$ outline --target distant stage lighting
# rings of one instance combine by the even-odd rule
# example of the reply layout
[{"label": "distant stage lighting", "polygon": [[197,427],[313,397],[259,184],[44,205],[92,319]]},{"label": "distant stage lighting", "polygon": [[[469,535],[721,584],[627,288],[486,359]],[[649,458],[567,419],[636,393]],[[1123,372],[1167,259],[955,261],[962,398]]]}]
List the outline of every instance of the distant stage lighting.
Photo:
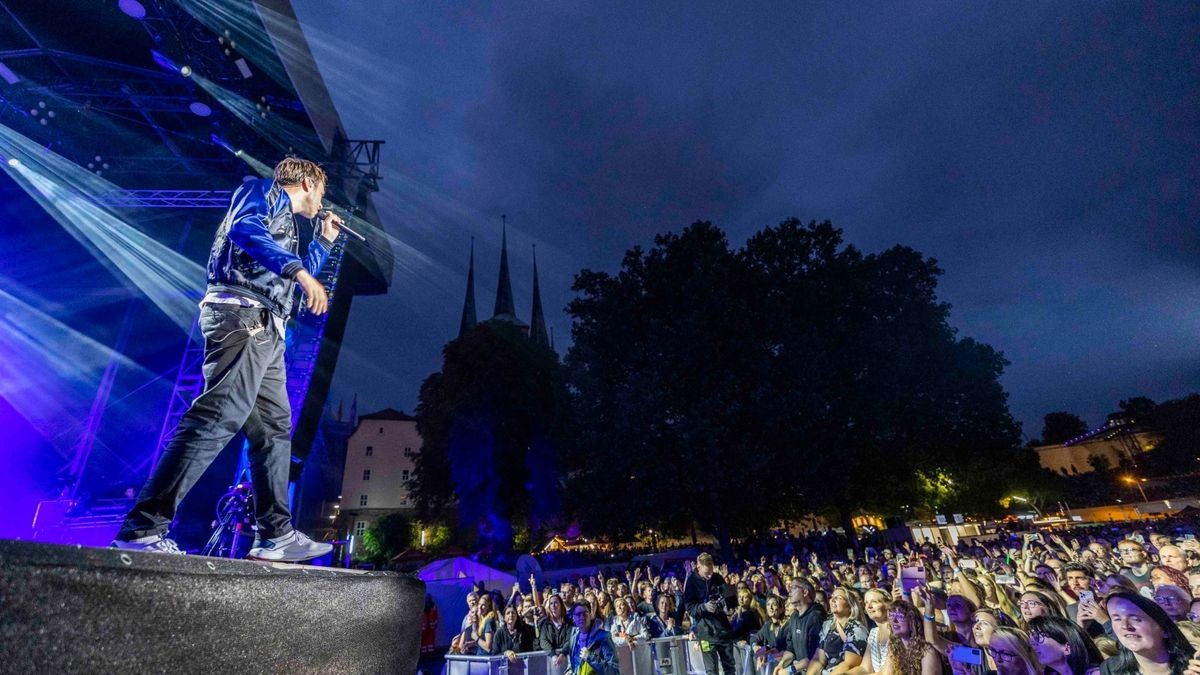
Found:
[{"label": "distant stage lighting", "polygon": [[240,152],[240,151],[215,133],[209,136],[213,143],[236,155]]},{"label": "distant stage lighting", "polygon": [[235,62],[235,64],[244,79],[249,79],[253,76],[253,72],[250,69],[248,64],[244,58],[238,58]]},{"label": "distant stage lighting", "polygon": [[317,155],[322,152],[317,139],[313,133],[280,115],[272,115],[268,113],[267,105],[262,99],[252,101],[197,73],[193,79],[214,101],[222,106],[249,127],[257,132],[283,152],[298,150],[301,155]]},{"label": "distant stage lighting", "polygon": [[14,157],[8,159],[7,162],[8,166],[15,168],[20,166],[20,160]]},{"label": "distant stage lighting", "polygon": [[8,66],[1,62],[0,63],[0,77],[10,85],[17,84],[20,80],[19,76],[14,73]]},{"label": "distant stage lighting", "polygon": [[137,0],[119,0],[118,5],[122,12],[135,19],[141,20],[146,17],[146,10],[143,4]]},{"label": "distant stage lighting", "polygon": [[152,49],[151,56],[155,63],[165,70],[177,73],[184,77],[190,77],[193,73],[192,67],[186,65],[180,66],[168,57],[160,52]]},{"label": "distant stage lighting", "polygon": [[204,103],[198,101],[190,104],[189,109],[192,113],[200,117],[207,117],[211,115],[212,111],[211,107]]}]

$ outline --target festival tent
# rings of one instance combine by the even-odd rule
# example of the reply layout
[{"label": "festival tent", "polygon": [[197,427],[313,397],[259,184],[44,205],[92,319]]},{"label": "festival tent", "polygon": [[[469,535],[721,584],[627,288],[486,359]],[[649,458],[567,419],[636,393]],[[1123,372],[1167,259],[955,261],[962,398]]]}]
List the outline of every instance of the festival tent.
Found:
[{"label": "festival tent", "polygon": [[512,587],[517,580],[513,575],[463,557],[454,557],[432,562],[417,571],[416,576],[426,584],[426,588],[438,609],[439,621],[435,644],[442,646],[449,645],[452,638],[460,632],[461,624],[467,612],[466,595],[480,582],[485,589],[498,591],[506,598],[510,595]]}]

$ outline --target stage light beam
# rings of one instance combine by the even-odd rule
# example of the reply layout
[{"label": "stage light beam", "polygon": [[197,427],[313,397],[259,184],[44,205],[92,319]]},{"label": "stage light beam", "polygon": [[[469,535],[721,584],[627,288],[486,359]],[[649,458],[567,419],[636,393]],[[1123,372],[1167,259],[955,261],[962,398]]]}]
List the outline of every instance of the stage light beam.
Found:
[{"label": "stage light beam", "polygon": [[196,73],[192,79],[204,89],[213,99],[232,113],[243,123],[260,134],[283,152],[293,151],[312,157],[324,154],[324,150],[313,133],[308,130],[277,115],[266,115],[261,103],[257,104],[222,86]]},{"label": "stage light beam", "polygon": [[119,191],[118,187],[5,126],[0,123],[0,152],[10,158],[4,169],[35,201],[77,240],[89,248],[113,274],[138,290],[187,334],[197,313],[198,291],[205,277],[203,268],[141,231],[98,202],[98,198]]}]

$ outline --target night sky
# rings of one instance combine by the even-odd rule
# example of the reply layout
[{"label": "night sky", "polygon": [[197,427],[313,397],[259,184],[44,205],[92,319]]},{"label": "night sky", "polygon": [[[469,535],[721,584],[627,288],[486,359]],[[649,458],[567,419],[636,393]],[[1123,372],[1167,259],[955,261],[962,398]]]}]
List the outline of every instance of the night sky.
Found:
[{"label": "night sky", "polygon": [[358,392],[360,413],[388,406],[412,410],[421,380],[440,367],[442,345],[458,331],[470,238],[477,236],[477,299],[482,320],[492,313],[502,213],[506,213],[518,314],[529,320],[533,247],[536,243],[546,313],[563,353],[571,324],[564,312],[573,276],[582,266],[614,271],[624,250],[703,218],[717,223],[739,247],[752,232],[790,216],[831,221],[867,252],[903,243],[938,259],[945,270],[940,292],[959,331],[1000,348],[1012,363],[1003,380],[1014,415],[1037,437],[1044,412],[1069,409],[1096,426],[1121,398],[1144,394],[1158,401],[1200,390],[1200,235],[1200,111],[1200,3],[982,3],[524,2],[505,5],[293,0],[350,136],[384,139],[384,189],[375,199],[398,250],[394,285],[389,296],[357,299],[332,395],[347,399]]}]

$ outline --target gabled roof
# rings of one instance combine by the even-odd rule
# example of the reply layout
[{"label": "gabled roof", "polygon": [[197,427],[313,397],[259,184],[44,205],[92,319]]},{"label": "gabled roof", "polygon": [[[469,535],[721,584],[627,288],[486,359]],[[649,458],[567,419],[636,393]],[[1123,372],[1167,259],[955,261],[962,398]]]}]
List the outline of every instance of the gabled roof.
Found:
[{"label": "gabled roof", "polygon": [[377,420],[400,421],[415,421],[415,417],[409,415],[401,411],[391,408],[387,408],[380,411],[360,416],[358,420]]}]

